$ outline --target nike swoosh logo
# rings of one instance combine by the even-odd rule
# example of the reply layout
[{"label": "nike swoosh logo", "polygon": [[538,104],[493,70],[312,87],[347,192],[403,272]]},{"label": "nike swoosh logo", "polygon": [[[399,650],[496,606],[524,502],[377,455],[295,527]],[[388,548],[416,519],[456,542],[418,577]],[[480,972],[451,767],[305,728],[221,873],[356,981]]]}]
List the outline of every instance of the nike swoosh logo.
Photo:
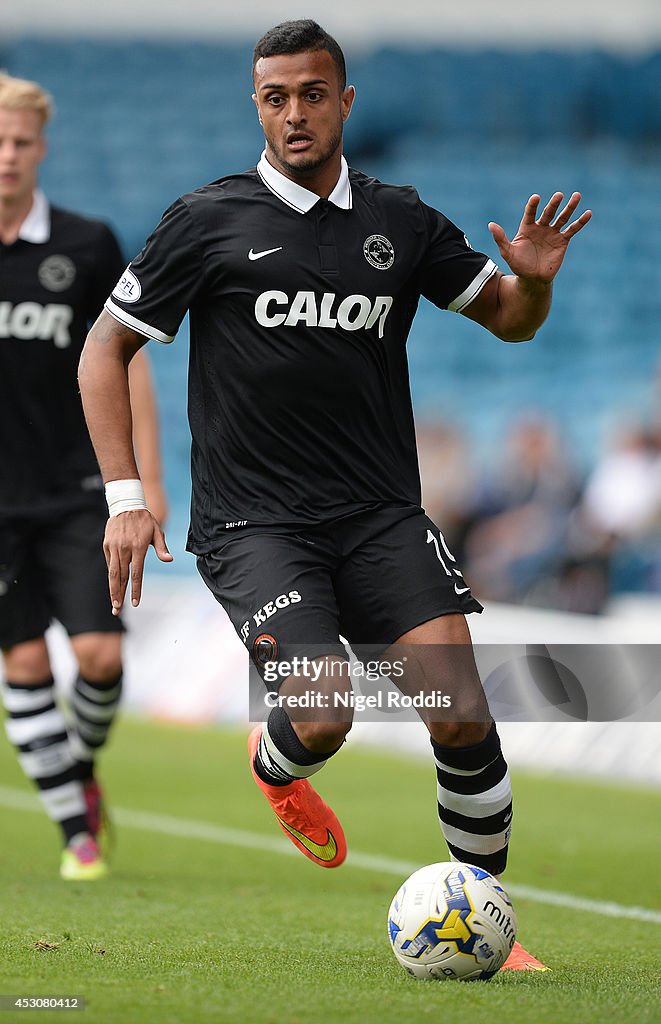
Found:
[{"label": "nike swoosh logo", "polygon": [[278,814],[276,816],[280,824],[290,835],[298,840],[305,849],[315,857],[325,862],[329,862],[333,860],[337,853],[337,844],[335,839],[329,829],[327,829],[327,840],[325,844],[318,844],[286,822]]},{"label": "nike swoosh logo", "polygon": [[260,259],[266,256],[282,250],[282,246],[273,248],[258,252],[256,252],[251,248],[248,254],[248,259],[252,261]]},{"label": "nike swoosh logo", "polygon": [[469,587],[459,588],[455,583],[454,587],[455,593],[459,596],[463,594],[468,592],[470,589]]}]

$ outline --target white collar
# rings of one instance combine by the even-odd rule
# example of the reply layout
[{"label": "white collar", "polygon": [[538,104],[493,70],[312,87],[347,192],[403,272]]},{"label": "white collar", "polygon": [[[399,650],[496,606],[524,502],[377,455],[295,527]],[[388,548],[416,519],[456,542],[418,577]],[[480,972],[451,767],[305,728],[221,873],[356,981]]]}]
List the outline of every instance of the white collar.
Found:
[{"label": "white collar", "polygon": [[[268,162],[265,150],[260,159],[257,170],[265,185],[284,203],[301,213],[308,213],[321,197],[286,177]],[[352,196],[347,163],[342,156],[340,174],[337,183],[327,199],[341,209],[348,210],[352,209]]]},{"label": "white collar", "polygon": [[36,244],[43,244],[49,240],[51,231],[50,206],[44,194],[37,188],[33,195],[33,204],[19,231],[18,238]]}]

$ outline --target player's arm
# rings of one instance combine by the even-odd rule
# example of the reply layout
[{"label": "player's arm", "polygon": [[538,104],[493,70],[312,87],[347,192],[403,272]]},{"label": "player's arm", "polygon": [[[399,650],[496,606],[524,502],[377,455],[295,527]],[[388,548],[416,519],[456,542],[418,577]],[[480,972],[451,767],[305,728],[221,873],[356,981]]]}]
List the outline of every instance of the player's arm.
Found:
[{"label": "player's arm", "polygon": [[164,526],[167,516],[168,508],[163,482],[158,412],[149,359],[144,348],[136,352],[129,365],[129,386],[131,410],[133,426],[133,440],[142,483],[148,508],[160,523]]},{"label": "player's arm", "polygon": [[[81,357],[79,368],[79,381],[83,405],[88,427],[105,484],[120,493],[116,501],[110,500],[111,508],[104,541],[104,551],[108,567],[110,595],[114,614],[118,614],[121,609],[130,577],[132,604],[137,605],[140,599],[145,557],[151,543],[161,561],[172,561],[161,526],[138,496],[141,489],[140,480],[133,444],[133,429],[128,378],[128,368],[131,360],[147,340],[143,335],[121,324],[109,312],[103,311],[89,333]],[[133,485],[116,485],[118,481],[134,481]]]},{"label": "player's arm", "polygon": [[575,192],[559,213],[564,194],[558,192],[553,195],[538,217],[540,195],[534,195],[528,200],[519,228],[514,238],[510,242],[502,226],[492,222],[489,228],[503,258],[512,271],[511,275],[495,274],[485,285],[474,301],[462,311],[466,316],[482,325],[502,340],[512,342],[530,340],[547,317],[551,305],[553,281],[561,266],[570,240],[586,225],[592,216],[591,211],[586,211],[575,220],[571,219],[581,199],[580,194]]}]

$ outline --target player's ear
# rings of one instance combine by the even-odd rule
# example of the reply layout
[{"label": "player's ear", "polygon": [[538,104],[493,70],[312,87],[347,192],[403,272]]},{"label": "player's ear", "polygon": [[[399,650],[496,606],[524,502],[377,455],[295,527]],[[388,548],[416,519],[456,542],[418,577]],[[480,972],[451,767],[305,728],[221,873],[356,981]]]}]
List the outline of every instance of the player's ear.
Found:
[{"label": "player's ear", "polygon": [[261,125],[263,124],[261,116],[259,112],[259,103],[257,95],[253,92],[252,97],[252,98],[257,108],[259,124]]},{"label": "player's ear", "polygon": [[343,121],[347,120],[350,114],[355,97],[355,86],[348,86],[341,95],[341,103],[342,117]]}]

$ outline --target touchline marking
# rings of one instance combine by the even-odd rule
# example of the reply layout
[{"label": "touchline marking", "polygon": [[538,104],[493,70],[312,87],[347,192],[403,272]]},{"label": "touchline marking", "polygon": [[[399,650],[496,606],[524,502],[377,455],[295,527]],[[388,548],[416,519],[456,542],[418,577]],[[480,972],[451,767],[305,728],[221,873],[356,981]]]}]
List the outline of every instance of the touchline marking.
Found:
[{"label": "touchline marking", "polygon": [[[301,853],[287,840],[205,822],[113,807],[113,817],[120,826],[186,839],[199,839],[218,844],[271,852],[301,858]],[[652,924],[661,924],[661,912],[641,907],[623,905],[613,902],[591,900],[564,893],[545,890],[523,884],[512,884],[505,886],[512,896],[538,903],[561,907],[607,917],[626,918]],[[381,856],[349,851],[345,866],[391,874],[403,880],[421,865],[412,862]],[[37,796],[15,788],[0,786],[0,806],[13,810],[44,813]]]}]

